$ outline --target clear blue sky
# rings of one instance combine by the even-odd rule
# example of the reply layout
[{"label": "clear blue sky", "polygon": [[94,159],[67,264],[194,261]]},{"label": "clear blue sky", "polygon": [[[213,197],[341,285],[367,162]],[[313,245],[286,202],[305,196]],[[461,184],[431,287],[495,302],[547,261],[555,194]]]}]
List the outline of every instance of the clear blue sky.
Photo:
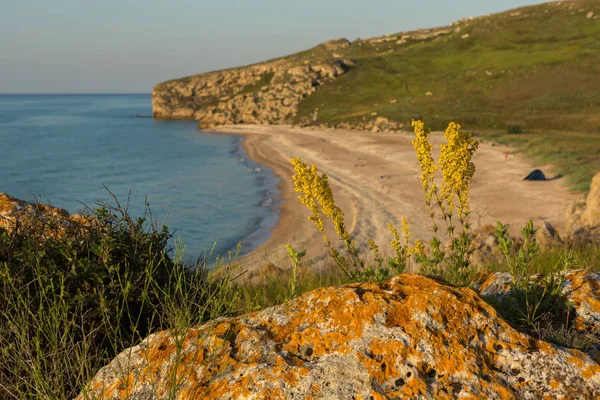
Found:
[{"label": "clear blue sky", "polygon": [[149,93],[156,82],[207,71],[251,63],[305,49],[332,38],[345,37],[351,40],[413,29],[445,25],[463,17],[474,16],[542,2],[532,0],[212,0],[0,0],[0,93],[33,93],[128,92]]}]

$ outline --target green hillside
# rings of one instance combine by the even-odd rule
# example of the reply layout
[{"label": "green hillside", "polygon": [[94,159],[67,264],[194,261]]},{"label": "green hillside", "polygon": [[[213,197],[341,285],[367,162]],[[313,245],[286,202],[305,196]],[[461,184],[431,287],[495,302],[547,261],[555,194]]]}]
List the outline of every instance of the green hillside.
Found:
[{"label": "green hillside", "polygon": [[465,19],[449,26],[394,34],[382,37],[349,41],[342,39],[326,42],[309,50],[257,64],[167,81],[156,86],[153,93],[153,116],[165,119],[197,119],[201,128],[242,123],[315,125],[372,130],[406,130],[413,119],[422,117],[432,129],[443,129],[449,121],[457,121],[466,129],[482,137],[514,145],[541,164],[553,163],[556,173],[565,174],[573,190],[587,191],[592,176],[600,170],[600,0],[572,0],[525,7],[491,15]]},{"label": "green hillside", "polygon": [[356,63],[350,71],[306,98],[300,103],[297,121],[306,120],[318,108],[318,121],[333,124],[370,119],[374,112],[391,120],[408,122],[415,116],[422,117],[435,128],[441,128],[450,120],[458,120],[471,128],[504,128],[508,125],[519,125],[526,129],[547,128],[558,130],[588,130],[600,133],[600,0],[587,0],[544,4],[459,22],[446,28],[450,33],[426,40],[414,39],[415,33],[389,35],[391,40],[382,42],[365,40],[352,42],[349,47],[335,51],[342,57],[354,59]]}]

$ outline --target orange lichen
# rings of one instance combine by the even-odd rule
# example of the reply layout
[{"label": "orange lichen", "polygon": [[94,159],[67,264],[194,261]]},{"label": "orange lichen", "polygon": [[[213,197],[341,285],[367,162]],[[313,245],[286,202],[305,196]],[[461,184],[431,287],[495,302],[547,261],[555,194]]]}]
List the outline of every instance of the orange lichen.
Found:
[{"label": "orange lichen", "polygon": [[[454,287],[422,276],[402,275],[384,284],[357,284],[317,290],[279,306],[237,318],[215,321],[202,327],[180,332],[162,332],[152,336],[132,352],[136,367],[126,375],[126,383],[140,389],[142,384],[151,385],[156,392],[167,393],[175,388],[166,375],[174,376],[178,392],[177,398],[229,399],[234,398],[333,398],[337,396],[363,398],[412,398],[420,396],[438,398],[478,398],[494,396],[504,399],[515,398],[515,390],[527,391],[534,398],[550,393],[554,395],[593,394],[592,388],[600,383],[600,369],[581,352],[559,349],[517,332],[497,316],[496,312],[471,289]],[[116,389],[113,381],[100,374],[89,386],[90,390],[107,398],[119,397],[123,389]],[[555,386],[566,374],[573,380],[582,379],[577,387]],[[529,363],[543,358],[545,373],[527,374],[537,368]]]}]

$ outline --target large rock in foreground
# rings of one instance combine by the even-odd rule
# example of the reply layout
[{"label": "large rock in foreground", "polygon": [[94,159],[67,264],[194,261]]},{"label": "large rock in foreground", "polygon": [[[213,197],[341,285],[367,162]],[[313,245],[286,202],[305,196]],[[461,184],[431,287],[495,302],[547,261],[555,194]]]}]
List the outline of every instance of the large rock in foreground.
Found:
[{"label": "large rock in foreground", "polygon": [[123,352],[97,375],[88,387],[88,398],[118,399],[123,398],[150,399],[166,398],[174,389],[180,399],[292,399],[477,398],[598,398],[600,394],[600,366],[587,355],[576,350],[560,348],[517,332],[497,316],[496,311],[469,288],[457,288],[417,275],[401,275],[384,284],[356,284],[313,291],[285,304],[237,318],[218,320],[204,326],[182,332],[160,332],[149,337],[139,345]]}]

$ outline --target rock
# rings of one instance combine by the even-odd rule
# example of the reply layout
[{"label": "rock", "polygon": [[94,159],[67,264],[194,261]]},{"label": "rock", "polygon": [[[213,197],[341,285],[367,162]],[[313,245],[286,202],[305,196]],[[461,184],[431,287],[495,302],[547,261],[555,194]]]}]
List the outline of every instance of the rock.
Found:
[{"label": "rock", "polygon": [[504,256],[498,248],[498,240],[494,232],[495,232],[496,227],[492,225],[486,225],[473,231],[472,234],[473,235],[472,244],[473,252],[471,256],[471,264],[480,267],[490,263],[498,263],[504,261]]},{"label": "rock", "polygon": [[35,232],[42,232],[41,237],[61,237],[68,229],[93,223],[95,218],[78,214],[70,215],[66,210],[38,202],[29,203],[0,192],[0,228],[4,229],[10,232],[18,226],[25,230],[29,227],[36,227]]},{"label": "rock", "polygon": [[330,40],[323,43],[323,46],[328,50],[335,50],[344,49],[350,46],[350,42],[349,40],[344,38],[339,38],[341,39]]},{"label": "rock", "polygon": [[567,210],[565,215],[566,235],[567,241],[582,243],[591,243],[600,240],[600,172],[592,180],[589,192],[586,199],[575,201]]},{"label": "rock", "polygon": [[229,399],[296,398],[300,399],[401,398],[597,398],[600,394],[600,366],[586,354],[576,350],[560,348],[518,332],[497,316],[497,312],[471,289],[459,288],[418,275],[401,275],[383,284],[356,284],[316,290],[284,304],[236,318],[220,319],[200,327],[179,331],[164,331],[149,336],[141,344],[123,352],[99,372],[87,387],[86,396],[99,399],[137,398],[150,400],[167,397],[168,391],[177,388],[176,398]]},{"label": "rock", "polygon": [[560,245],[564,243],[561,237],[556,229],[550,222],[546,221],[536,221],[533,226],[537,229],[536,238],[537,242],[541,248],[549,248],[554,247]]},{"label": "rock", "polygon": [[424,94],[427,96],[433,96],[434,95],[433,92],[429,91]]},{"label": "rock", "polygon": [[593,179],[590,188],[590,190],[586,199],[586,203],[585,210],[581,215],[583,225],[589,228],[593,228],[600,227],[600,172]]},{"label": "rock", "polygon": [[[203,74],[159,84],[153,89],[153,114],[154,118],[179,119],[194,119],[198,121],[201,128],[208,128],[220,125],[242,123],[263,123],[272,124],[291,123],[295,118],[300,100],[313,93],[321,86],[344,74],[355,63],[351,60],[331,59],[322,60],[318,65],[311,65],[308,59],[295,60],[289,59],[280,59],[252,66]],[[336,41],[338,47],[344,47],[343,42]],[[248,104],[249,97],[253,105]]]},{"label": "rock", "polygon": [[594,13],[593,11],[589,11],[586,15],[587,20],[588,19],[592,19],[594,17]]},{"label": "rock", "polygon": [[308,66],[299,66],[291,68],[287,72],[287,74],[294,76],[302,76],[308,73],[309,69]]}]

